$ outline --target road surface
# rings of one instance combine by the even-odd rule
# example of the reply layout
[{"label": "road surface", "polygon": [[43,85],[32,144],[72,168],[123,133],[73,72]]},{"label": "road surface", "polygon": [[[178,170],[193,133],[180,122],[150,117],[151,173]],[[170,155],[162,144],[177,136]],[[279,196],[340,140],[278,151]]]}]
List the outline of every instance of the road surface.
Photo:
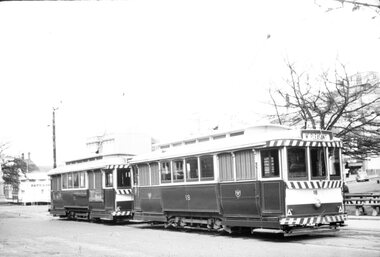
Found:
[{"label": "road surface", "polygon": [[340,232],[331,235],[305,236],[287,238],[271,235],[242,233],[233,235],[198,231],[178,231],[168,230],[161,227],[152,227],[146,224],[123,224],[113,225],[109,224],[62,220],[50,216],[47,211],[49,206],[34,206],[0,205],[0,256],[15,257],[27,256],[32,257],[50,256],[117,257],[121,256],[138,257],[152,256],[157,257],[194,256],[216,257],[253,256],[289,256],[293,257],[302,256],[323,256],[346,257],[353,256],[380,257],[380,218],[363,217],[347,220],[348,226],[343,228]]}]

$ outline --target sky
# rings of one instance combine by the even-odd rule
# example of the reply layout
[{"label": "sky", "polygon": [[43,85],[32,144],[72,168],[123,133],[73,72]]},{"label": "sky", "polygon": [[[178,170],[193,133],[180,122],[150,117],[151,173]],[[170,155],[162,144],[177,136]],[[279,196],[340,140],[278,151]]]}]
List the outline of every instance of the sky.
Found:
[{"label": "sky", "polygon": [[301,71],[316,72],[334,68],[338,61],[345,64],[352,73],[363,71],[380,71],[380,15],[366,8],[353,12],[350,5],[330,11],[327,9],[341,7],[337,1],[292,0],[275,2],[271,1],[201,0],[188,1],[170,0],[132,0],[128,1],[82,1],[0,2],[0,142],[10,142],[10,147],[5,151],[12,156],[30,152],[33,161],[38,165],[53,165],[52,142],[52,110],[56,107],[56,127],[57,159],[59,164],[76,157],[84,151],[87,138],[108,133],[141,132],[163,141],[206,131],[216,126],[227,129],[267,122],[265,115],[274,112],[269,104],[269,88],[281,88],[285,86],[286,71],[285,60],[293,61]]}]

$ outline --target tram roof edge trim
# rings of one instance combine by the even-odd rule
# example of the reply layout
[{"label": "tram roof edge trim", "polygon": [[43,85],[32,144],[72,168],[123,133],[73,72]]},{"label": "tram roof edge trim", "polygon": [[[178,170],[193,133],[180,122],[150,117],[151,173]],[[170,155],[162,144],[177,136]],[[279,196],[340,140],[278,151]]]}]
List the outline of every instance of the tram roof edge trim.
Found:
[{"label": "tram roof edge trim", "polygon": [[68,165],[64,165],[51,170],[48,173],[49,176],[66,173],[73,172],[83,171],[97,169],[106,169],[111,166],[116,165],[128,165],[129,163],[129,159],[124,157],[118,156],[111,157],[109,156],[106,158],[92,161],[84,162]]},{"label": "tram roof edge trim", "polygon": [[[227,137],[215,140],[210,140],[206,142],[202,142],[174,147],[170,147],[163,149],[158,149],[152,152],[138,155],[133,158],[130,163],[134,164],[146,162],[152,162],[167,159],[173,159],[193,156],[226,151],[235,151],[250,148],[272,147],[289,146],[333,147],[341,147],[342,144],[339,138],[334,138],[329,131],[315,130],[289,129],[288,127],[276,126],[260,126],[256,127],[251,127],[244,130],[245,133],[240,136],[232,137]],[[314,135],[306,140],[302,135],[305,131],[309,133],[309,135]],[[328,135],[328,137],[322,137],[319,135]]]}]

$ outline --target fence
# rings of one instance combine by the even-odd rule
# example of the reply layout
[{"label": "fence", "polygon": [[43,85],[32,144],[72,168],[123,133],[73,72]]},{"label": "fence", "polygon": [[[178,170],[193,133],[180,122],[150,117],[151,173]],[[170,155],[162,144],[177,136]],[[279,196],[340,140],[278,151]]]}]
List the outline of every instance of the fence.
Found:
[{"label": "fence", "polygon": [[344,204],[346,207],[349,206],[354,206],[356,210],[355,209],[355,213],[357,216],[361,214],[366,214],[365,206],[366,207],[371,207],[372,209],[372,216],[376,216],[379,214],[380,206],[380,193],[346,193],[344,196]]}]

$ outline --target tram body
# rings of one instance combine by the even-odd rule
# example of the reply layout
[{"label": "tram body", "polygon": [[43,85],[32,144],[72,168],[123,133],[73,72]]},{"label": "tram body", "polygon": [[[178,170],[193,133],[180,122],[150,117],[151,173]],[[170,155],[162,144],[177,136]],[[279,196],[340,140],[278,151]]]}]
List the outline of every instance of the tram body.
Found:
[{"label": "tram body", "polygon": [[131,219],[134,199],[132,189],[132,173],[128,163],[133,155],[121,154],[111,154],[107,155],[98,155],[83,159],[75,160],[68,162],[64,166],[53,169],[48,174],[51,179],[51,207],[49,211],[52,215],[64,218],[91,220],[110,220]]},{"label": "tram body", "polygon": [[270,232],[291,235],[316,232],[337,231],[339,227],[344,225],[345,217],[342,193],[342,179],[341,142],[328,131],[310,130],[295,130],[282,126],[268,125],[248,128],[243,130],[219,133],[158,146],[158,149],[148,154],[136,156],[130,161],[136,178],[134,212],[134,219],[155,223],[163,223],[167,226],[190,228],[194,227],[220,231],[224,230],[230,232],[236,229],[248,228],[255,232]]}]

